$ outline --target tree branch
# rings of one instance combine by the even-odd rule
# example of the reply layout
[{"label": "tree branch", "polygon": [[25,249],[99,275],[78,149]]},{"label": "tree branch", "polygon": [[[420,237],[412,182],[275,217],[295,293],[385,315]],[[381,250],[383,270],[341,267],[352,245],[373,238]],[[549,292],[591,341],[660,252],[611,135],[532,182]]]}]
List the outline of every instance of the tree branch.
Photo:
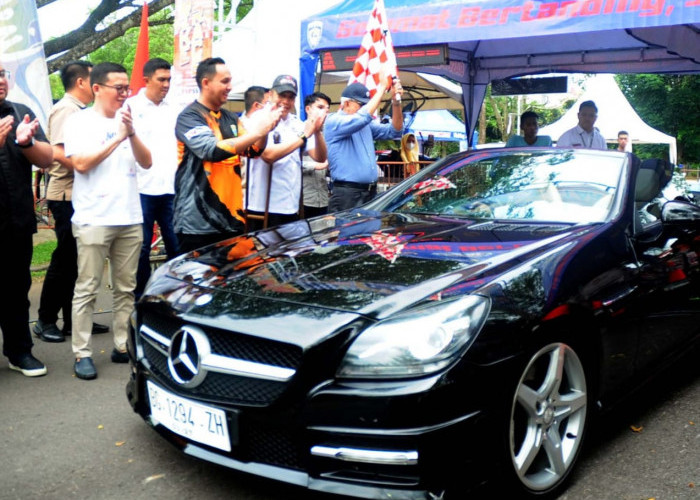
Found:
[{"label": "tree branch", "polygon": [[[129,29],[140,25],[141,8],[135,8],[131,13],[100,31],[95,32],[95,27],[107,16],[126,6],[132,6],[130,0],[103,0],[100,4],[90,15],[84,24],[77,29],[63,36],[45,42],[44,48],[47,59],[54,55],[59,55],[47,61],[49,75],[58,70],[66,63],[84,56],[92,52],[106,43],[121,36]],[[173,4],[175,0],[155,0],[149,4],[149,16],[158,12],[168,6]],[[160,24],[160,20],[155,23]]]},{"label": "tree branch", "polygon": [[36,0],[36,5],[37,9],[52,3],[56,1],[57,0]]}]

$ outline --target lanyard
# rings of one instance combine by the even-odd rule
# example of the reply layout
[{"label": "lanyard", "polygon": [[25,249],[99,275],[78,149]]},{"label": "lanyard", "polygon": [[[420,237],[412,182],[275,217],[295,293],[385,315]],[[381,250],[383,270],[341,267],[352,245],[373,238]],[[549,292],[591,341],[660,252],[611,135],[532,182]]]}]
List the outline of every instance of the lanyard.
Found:
[{"label": "lanyard", "polygon": [[591,133],[589,144],[586,144],[585,137],[586,133],[584,132],[579,133],[583,144],[585,148],[590,149],[592,148],[592,144],[594,139],[594,133]]}]

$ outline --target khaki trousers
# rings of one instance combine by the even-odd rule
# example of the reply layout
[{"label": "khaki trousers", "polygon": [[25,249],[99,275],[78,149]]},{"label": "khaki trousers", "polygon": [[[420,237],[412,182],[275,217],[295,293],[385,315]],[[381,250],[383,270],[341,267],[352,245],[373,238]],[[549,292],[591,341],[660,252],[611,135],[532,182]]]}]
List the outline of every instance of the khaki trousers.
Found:
[{"label": "khaki trousers", "polygon": [[91,338],[95,303],[105,269],[105,259],[110,258],[111,281],[113,285],[113,315],[112,330],[114,337],[114,347],[120,351],[125,351],[128,332],[129,319],[134,307],[134,293],[139,255],[143,239],[142,224],[119,226],[79,226],[73,223],[72,228],[77,245],[78,261],[78,275],[75,286],[72,307],[72,349],[76,358],[92,357]]}]

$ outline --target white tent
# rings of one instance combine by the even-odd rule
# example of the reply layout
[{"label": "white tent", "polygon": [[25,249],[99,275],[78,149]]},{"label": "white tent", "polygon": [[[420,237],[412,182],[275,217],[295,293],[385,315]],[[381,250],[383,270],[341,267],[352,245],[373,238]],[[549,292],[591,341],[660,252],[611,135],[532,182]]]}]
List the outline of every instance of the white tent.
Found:
[{"label": "white tent", "polygon": [[298,79],[301,36],[301,20],[337,4],[341,0],[315,0],[311,2],[297,2],[274,0],[256,0],[255,5],[249,13],[229,31],[223,34],[219,40],[215,41],[212,50],[214,56],[223,58],[232,72],[232,89],[228,99],[242,100],[244,91],[253,84],[270,88],[276,76],[288,73]]},{"label": "white tent", "polygon": [[677,155],[676,148],[676,139],[647,125],[639,116],[627,100],[611,74],[599,74],[594,76],[586,82],[585,90],[574,105],[557,121],[539,129],[539,135],[549,135],[554,142],[566,131],[576,126],[578,122],[577,114],[581,103],[588,100],[594,101],[598,109],[598,117],[595,124],[608,143],[617,143],[618,132],[625,129],[629,134],[631,144],[669,144],[669,158],[672,163],[676,162]]}]

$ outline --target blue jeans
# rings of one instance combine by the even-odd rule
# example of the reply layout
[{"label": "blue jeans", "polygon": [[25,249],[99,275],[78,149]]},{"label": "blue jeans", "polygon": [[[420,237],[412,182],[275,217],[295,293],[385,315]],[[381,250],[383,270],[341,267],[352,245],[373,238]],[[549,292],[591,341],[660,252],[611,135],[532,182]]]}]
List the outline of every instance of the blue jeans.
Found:
[{"label": "blue jeans", "polygon": [[150,259],[151,246],[153,235],[153,227],[155,222],[159,226],[168,259],[171,259],[178,255],[178,243],[173,228],[173,205],[174,195],[147,195],[141,194],[140,198],[143,215],[143,244],[140,253],[137,274],[137,284],[134,293],[137,301],[140,297],[151,274]]}]

